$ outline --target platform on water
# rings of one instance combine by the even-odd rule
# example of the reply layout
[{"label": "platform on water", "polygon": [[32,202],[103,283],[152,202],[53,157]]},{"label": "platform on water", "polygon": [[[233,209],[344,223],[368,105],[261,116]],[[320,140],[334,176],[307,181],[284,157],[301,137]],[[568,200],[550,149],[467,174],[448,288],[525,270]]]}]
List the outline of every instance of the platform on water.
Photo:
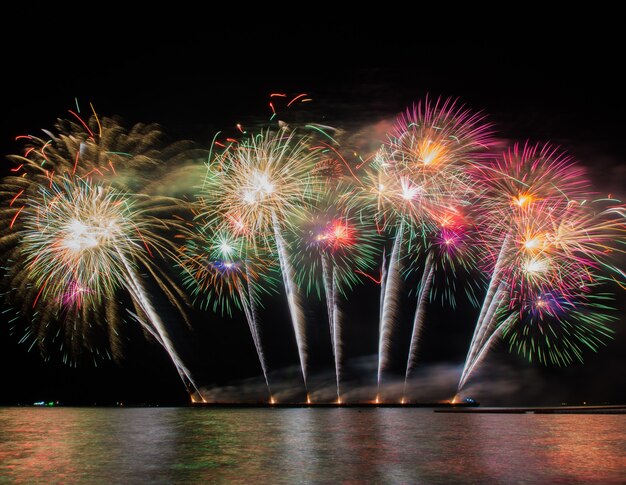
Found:
[{"label": "platform on water", "polygon": [[542,407],[487,407],[468,409],[435,409],[435,412],[468,413],[515,414],[626,414],[626,405],[582,405],[580,406],[564,406]]},{"label": "platform on water", "polygon": [[314,402],[312,403],[301,402],[269,403],[249,403],[227,402],[218,402],[206,403],[201,402],[192,404],[193,407],[226,408],[448,408],[453,409],[460,408],[475,407],[480,404],[474,403],[462,402],[458,403],[446,402],[415,402],[411,403],[387,402],[378,403],[372,402],[358,402],[336,403],[329,402],[323,403]]}]

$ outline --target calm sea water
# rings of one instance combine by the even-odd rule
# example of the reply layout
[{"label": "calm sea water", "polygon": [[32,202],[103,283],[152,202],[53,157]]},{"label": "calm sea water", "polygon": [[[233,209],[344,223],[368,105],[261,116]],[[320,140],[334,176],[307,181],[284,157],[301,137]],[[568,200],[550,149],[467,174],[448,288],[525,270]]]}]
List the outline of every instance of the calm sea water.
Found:
[{"label": "calm sea water", "polygon": [[626,415],[519,415],[435,413],[428,409],[239,409],[146,408],[0,408],[0,483],[25,483],[170,484],[174,483],[331,484],[368,484],[471,484],[609,484],[626,483]]}]

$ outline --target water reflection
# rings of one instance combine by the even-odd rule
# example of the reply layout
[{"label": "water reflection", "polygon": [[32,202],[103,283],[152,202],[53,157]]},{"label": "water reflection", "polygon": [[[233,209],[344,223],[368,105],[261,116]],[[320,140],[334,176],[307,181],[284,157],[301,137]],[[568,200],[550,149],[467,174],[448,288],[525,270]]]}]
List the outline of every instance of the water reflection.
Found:
[{"label": "water reflection", "polygon": [[260,409],[248,410],[169,408],[1,408],[0,413],[0,482],[35,483],[321,483],[623,483],[626,478],[626,421],[625,416],[444,414],[422,409]]}]

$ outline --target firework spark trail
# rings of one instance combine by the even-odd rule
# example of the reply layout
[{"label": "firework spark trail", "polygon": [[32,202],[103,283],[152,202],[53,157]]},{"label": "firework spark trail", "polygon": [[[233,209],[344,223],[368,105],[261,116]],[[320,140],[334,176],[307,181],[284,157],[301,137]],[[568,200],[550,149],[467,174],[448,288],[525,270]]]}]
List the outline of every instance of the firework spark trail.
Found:
[{"label": "firework spark trail", "polygon": [[328,317],[332,347],[335,360],[336,360],[334,334],[334,327],[335,323],[333,318],[335,303],[334,280],[334,273],[333,269],[329,267],[331,264],[329,257],[326,253],[322,253],[321,258],[322,276],[326,301]]},{"label": "firework spark trail", "polygon": [[381,287],[380,291],[379,312],[379,317],[378,321],[382,323],[385,297],[386,282],[387,276],[387,272],[388,268],[387,263],[386,250],[383,248],[382,261],[380,275],[380,287]]},{"label": "firework spark trail", "polygon": [[506,260],[510,246],[511,235],[509,233],[505,238],[500,249],[499,253],[489,284],[486,295],[483,301],[477,322],[475,332],[472,340],[474,340],[480,332],[480,327],[482,322],[497,291],[497,287],[499,283],[498,279],[504,270],[503,266],[506,264]]},{"label": "firework spark trail", "polygon": [[284,287],[285,288],[292,325],[294,330],[304,384],[308,400],[307,373],[307,350],[306,331],[302,309],[300,303],[300,298],[295,285],[295,275],[294,270],[289,260],[279,222],[275,212],[272,212],[272,219],[274,231],[275,242],[280,264]]},{"label": "firework spark trail", "polygon": [[403,390],[403,400],[405,399],[407,383],[410,373],[413,370],[417,356],[417,350],[424,319],[425,307],[433,280],[434,270],[433,254],[430,251],[425,262],[425,266],[422,274],[422,278],[417,299],[417,307],[415,312],[414,321],[406,369]]},{"label": "firework spark trail", "polygon": [[129,315],[131,315],[134,320],[138,322],[147,333],[154,338],[156,342],[165,347],[165,345],[162,340],[158,333],[151,324],[145,321],[142,316],[139,315],[131,310],[127,308],[126,311]]},{"label": "firework spark trail", "polygon": [[507,327],[514,322],[518,315],[512,314],[503,322],[496,327],[487,340],[480,348],[477,354],[468,367],[464,371],[457,388],[457,393],[459,393],[474,370],[482,361],[492,346]]},{"label": "firework spark trail", "polygon": [[341,374],[342,368],[341,364],[342,360],[342,352],[341,321],[341,314],[337,299],[337,292],[338,284],[336,271],[333,270],[333,335],[335,359],[336,373],[337,395],[338,403],[341,403]]},{"label": "firework spark trail", "polygon": [[258,323],[257,307],[255,291],[254,285],[252,283],[252,279],[248,262],[245,263],[248,296],[249,296],[248,302],[249,312],[254,330],[254,336],[257,352],[264,375],[271,401],[273,399],[269,382],[267,362],[260,337],[260,327]]},{"label": "firework spark trail", "polygon": [[497,295],[498,289],[500,283],[499,278],[503,271],[509,249],[510,243],[511,235],[507,234],[502,244],[489,284],[475,327],[474,331],[465,361],[464,368],[462,374],[464,376],[467,368],[477,352],[487,330],[484,319],[492,302]]},{"label": "firework spark trail", "polygon": [[[307,217],[300,219],[292,230],[286,233],[292,240],[290,254],[294,257],[293,264],[298,273],[296,274],[298,287],[306,289],[307,293],[324,299],[328,321],[335,373],[337,401],[341,403],[341,361],[342,343],[340,298],[346,295],[346,291],[353,288],[359,281],[358,274],[375,266],[378,236],[373,226],[369,226],[353,216],[334,199],[325,196]],[[346,191],[334,189],[338,196],[344,195]]]},{"label": "firework spark trail", "polygon": [[401,221],[396,233],[389,263],[388,271],[385,280],[384,293],[379,331],[379,347],[377,379],[377,400],[380,400],[380,387],[382,379],[382,373],[387,368],[389,360],[389,354],[391,350],[391,339],[393,331],[393,323],[397,315],[399,302],[399,296],[401,284],[400,265],[400,250],[404,233],[404,222]]},{"label": "firework spark trail", "polygon": [[332,264],[329,260],[329,256],[325,253],[322,253],[321,258],[324,288],[329,322],[330,334],[337,384],[337,397],[340,402],[340,356],[339,354],[340,338],[337,318],[338,316],[337,293],[336,270],[328,267]]},{"label": "firework spark trail", "polygon": [[[243,310],[246,319],[266,384],[270,402],[274,402],[269,381],[267,359],[262,345],[260,325],[257,311],[260,300],[257,290],[269,293],[275,281],[270,275],[270,263],[263,259],[263,253],[255,247],[253,252],[245,238],[228,228],[219,229],[214,225],[203,221],[185,228],[180,236],[186,243],[180,246],[178,260],[185,285],[189,288],[202,308],[209,308],[230,315],[233,307]],[[264,286],[257,286],[263,268]]]},{"label": "firework spark trail", "polygon": [[175,366],[181,378],[186,385],[191,385],[196,392],[200,392],[199,391],[190,372],[184,364],[175,349],[167,331],[162,322],[160,317],[149,300],[135,272],[123,254],[119,251],[116,251],[130,279],[129,290],[148,317],[152,325],[160,337],[160,342],[164,347]]},{"label": "firework spark trail", "polygon": [[478,329],[478,333],[475,340],[471,346],[473,350],[470,360],[474,360],[473,359],[489,333],[492,320],[497,311],[502,305],[502,298],[506,295],[505,288],[506,286],[504,282],[500,282],[499,286],[495,291],[487,310],[483,316],[483,318],[475,325]]},{"label": "firework spark trail", "polygon": [[237,286],[242,306],[253,340],[257,354],[262,370],[271,402],[273,398],[268,376],[268,371],[265,354],[261,342],[257,315],[256,310],[256,304],[252,293],[253,289],[252,284],[248,283],[249,298],[245,293],[241,286]]},{"label": "firework spark trail", "polygon": [[503,304],[503,299],[506,295],[506,286],[505,282],[501,282],[496,291],[493,297],[488,309],[479,325],[481,328],[478,338],[479,346],[481,346],[489,332],[490,326],[495,315],[499,308],[501,308]]},{"label": "firework spark trail", "polygon": [[466,380],[469,373],[474,366],[478,355],[482,353],[485,346],[485,341],[490,342],[493,337],[492,332],[497,322],[494,318],[498,309],[502,308],[503,304],[501,299],[505,294],[504,290],[505,286],[502,282],[496,291],[492,302],[482,321],[476,326],[479,330],[476,340],[472,340],[468,354],[461,377],[462,382]]}]

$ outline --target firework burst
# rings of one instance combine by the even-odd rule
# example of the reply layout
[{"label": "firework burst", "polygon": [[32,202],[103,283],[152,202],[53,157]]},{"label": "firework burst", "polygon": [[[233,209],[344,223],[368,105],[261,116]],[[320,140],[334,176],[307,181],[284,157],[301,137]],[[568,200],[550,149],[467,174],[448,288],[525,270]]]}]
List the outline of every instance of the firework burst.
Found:
[{"label": "firework burst", "polygon": [[[147,271],[153,282],[183,314],[184,294],[157,265],[157,258],[174,256],[174,248],[166,234],[179,224],[172,216],[185,210],[181,201],[154,195],[131,193],[122,187],[138,186],[144,178],[131,176],[149,167],[154,171],[159,166],[157,156],[161,152],[146,147],[154,142],[158,132],[152,127],[138,125],[127,132],[110,119],[100,120],[94,115],[88,124],[78,117],[80,124],[59,120],[57,134],[47,133],[48,141],[27,135],[25,154],[11,157],[17,164],[13,175],[2,180],[2,196],[8,202],[1,212],[6,223],[0,242],[7,249],[5,262],[9,301],[20,306],[24,315],[32,322],[27,334],[45,352],[50,341],[59,341],[65,362],[75,363],[82,351],[89,350],[94,354],[120,358],[122,349],[121,342],[122,306],[120,302],[120,291],[129,296],[135,312],[128,310],[142,325],[145,332],[155,338],[167,351],[186,385],[195,387],[189,372],[174,349],[166,328],[148,297],[140,270]],[[108,345],[101,345],[100,338],[107,336]],[[164,151],[171,155],[178,150],[171,147]]]},{"label": "firework burst", "polygon": [[128,129],[118,119],[105,117],[99,118],[95,113],[86,121],[70,110],[74,119],[58,119],[53,132],[44,130],[45,138],[30,135],[17,137],[24,142],[23,154],[9,156],[17,165],[16,176],[38,177],[50,180],[59,175],[71,175],[78,178],[96,181],[105,181],[125,191],[133,192],[144,191],[155,174],[162,174],[164,166],[173,166],[200,156],[190,142],[182,141],[168,145],[164,144],[165,135],[158,125],[137,123]]},{"label": "firework burst", "polygon": [[[566,212],[556,220],[551,217],[528,235],[528,221],[519,232],[526,237],[518,241],[519,249],[509,264],[512,269],[504,276],[507,306],[502,304],[494,318],[495,322],[509,321],[501,330],[503,338],[508,338],[511,349],[531,360],[535,359],[544,364],[568,365],[576,360],[583,362],[583,348],[594,350],[605,343],[613,332],[608,326],[614,319],[610,311],[611,296],[600,290],[611,278],[624,281],[621,271],[613,265],[611,254],[623,251],[626,222],[624,208],[613,201],[603,200],[589,203],[570,203]],[[533,222],[541,221],[541,217],[534,217]]]},{"label": "firework burst", "polygon": [[600,207],[586,198],[585,189],[587,182],[581,178],[581,170],[575,166],[567,155],[549,145],[525,145],[522,151],[517,145],[496,164],[501,177],[492,176],[484,182],[492,185],[481,211],[486,210],[484,236],[493,238],[485,245],[492,276],[481,310],[459,386],[459,390],[499,336],[509,337],[511,348],[531,359],[563,365],[572,362],[573,356],[581,360],[580,345],[593,349],[611,333],[606,326],[612,317],[599,313],[606,311],[605,296],[589,294],[589,288],[599,286],[599,268],[620,275],[619,270],[610,264],[610,252],[619,251],[623,243],[624,221],[623,206]]},{"label": "firework burst", "polygon": [[[184,283],[193,298],[196,305],[203,309],[230,315],[234,307],[241,310],[242,295],[246,295],[244,300],[253,299],[255,305],[260,305],[262,293],[271,293],[275,286],[275,279],[272,275],[272,260],[258,248],[251,249],[246,238],[224,225],[217,229],[210,224],[197,223],[180,235],[185,239],[185,244],[179,248],[179,260],[183,273]],[[255,290],[250,289],[251,284]]]},{"label": "firework burst", "polygon": [[323,288],[323,265],[331,266],[338,283],[337,290],[346,296],[346,292],[361,281],[360,275],[374,268],[380,244],[382,238],[373,225],[366,223],[371,219],[345,206],[345,201],[349,199],[351,186],[344,182],[334,181],[334,187],[323,194],[315,205],[309,210],[305,219],[296,220],[289,234],[290,244],[293,248],[295,265],[298,269],[298,284],[306,289],[308,293],[314,293],[321,297]]},{"label": "firework burst", "polygon": [[293,224],[294,218],[305,214],[308,207],[317,200],[320,183],[315,168],[321,152],[311,149],[309,139],[284,129],[277,132],[266,131],[231,146],[210,163],[205,184],[200,194],[207,210],[201,215],[208,220],[219,219],[221,223],[230,225],[251,240],[252,244],[273,247],[277,223],[280,230]]}]

